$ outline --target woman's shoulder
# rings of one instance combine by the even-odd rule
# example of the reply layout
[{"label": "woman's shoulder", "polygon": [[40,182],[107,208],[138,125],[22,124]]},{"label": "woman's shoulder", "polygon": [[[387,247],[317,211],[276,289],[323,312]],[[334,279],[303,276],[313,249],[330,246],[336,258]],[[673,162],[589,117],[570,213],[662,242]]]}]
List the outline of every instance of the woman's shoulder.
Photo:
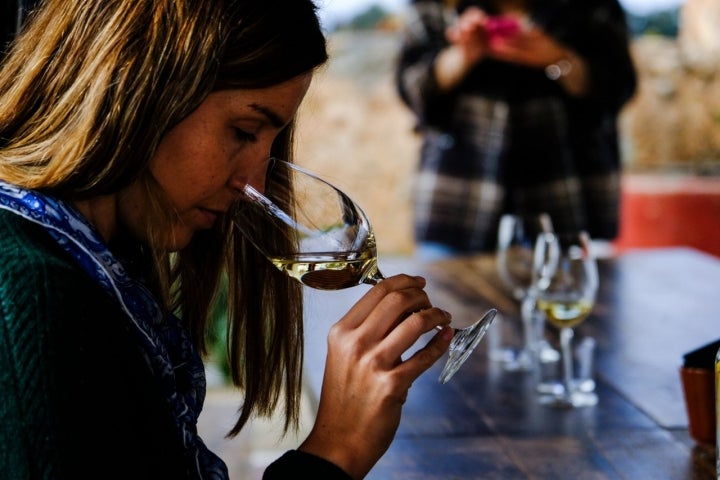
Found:
[{"label": "woman's shoulder", "polygon": [[11,211],[0,209],[0,275],[13,274],[24,274],[23,277],[41,273],[48,273],[55,270],[62,270],[64,275],[79,270],[70,257],[49,234],[43,227]]},{"label": "woman's shoulder", "polygon": [[[42,227],[14,213],[0,209],[0,344],[9,346],[0,353],[0,401],[0,469],[24,478],[24,469],[27,465],[53,472],[65,468],[71,478],[86,477],[90,469],[98,465],[114,465],[114,478],[127,478],[144,469],[155,473],[155,478],[182,466],[180,448],[165,401],[134,338],[127,327],[128,323],[122,311],[113,300]],[[141,453],[128,463],[123,448],[131,444]],[[104,437],[109,424],[113,435]]]},{"label": "woman's shoulder", "polygon": [[0,295],[2,315],[6,320],[13,318],[30,322],[32,317],[38,321],[64,316],[58,310],[65,312],[67,316],[95,307],[105,307],[107,303],[99,288],[76,262],[43,227],[12,212],[0,208]]}]

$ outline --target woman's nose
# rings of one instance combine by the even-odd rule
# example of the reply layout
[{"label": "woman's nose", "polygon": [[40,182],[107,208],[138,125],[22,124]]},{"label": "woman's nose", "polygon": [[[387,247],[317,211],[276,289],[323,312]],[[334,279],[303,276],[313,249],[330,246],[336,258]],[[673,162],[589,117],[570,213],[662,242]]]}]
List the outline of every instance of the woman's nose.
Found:
[{"label": "woman's nose", "polygon": [[249,186],[260,193],[264,192],[266,184],[267,174],[270,162],[270,159],[266,157],[264,160],[252,162],[251,167],[246,164],[245,168],[241,168],[230,178],[232,189],[242,192],[245,186]]}]

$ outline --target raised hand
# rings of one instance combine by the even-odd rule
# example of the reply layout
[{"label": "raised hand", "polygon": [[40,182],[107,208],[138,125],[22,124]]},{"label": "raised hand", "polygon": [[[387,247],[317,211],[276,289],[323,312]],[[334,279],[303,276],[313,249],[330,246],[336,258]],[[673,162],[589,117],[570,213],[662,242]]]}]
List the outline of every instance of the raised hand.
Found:
[{"label": "raised hand", "polygon": [[455,24],[454,24],[446,30],[446,39],[461,51],[465,61],[468,65],[473,65],[482,59],[487,51],[487,37],[485,33],[486,24],[489,18],[484,11],[476,7],[468,7],[458,18]]},{"label": "raised hand", "polygon": [[505,62],[514,63],[530,67],[544,68],[549,65],[567,57],[568,53],[566,48],[536,25],[533,25],[520,29],[513,35],[495,37],[488,45],[487,54],[491,57]]},{"label": "raised hand", "polygon": [[[300,449],[327,459],[342,468],[354,478],[362,478],[389,447],[399,424],[402,407],[414,380],[436,362],[447,350],[453,335],[449,314],[431,304],[424,290],[425,279],[399,274],[384,280],[367,292],[331,330],[328,339],[328,353],[318,413],[314,427]],[[432,330],[437,326],[445,327],[422,348],[405,360],[400,357],[424,334]]]}]

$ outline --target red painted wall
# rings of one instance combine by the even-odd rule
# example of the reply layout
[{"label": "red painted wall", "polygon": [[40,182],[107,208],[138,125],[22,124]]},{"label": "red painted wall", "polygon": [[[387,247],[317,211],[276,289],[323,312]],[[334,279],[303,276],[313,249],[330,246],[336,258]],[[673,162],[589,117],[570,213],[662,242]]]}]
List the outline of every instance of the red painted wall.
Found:
[{"label": "red painted wall", "polygon": [[672,246],[689,246],[720,257],[720,177],[703,177],[664,175],[635,175],[625,174],[622,183],[621,214],[620,234],[614,246],[619,249]]}]

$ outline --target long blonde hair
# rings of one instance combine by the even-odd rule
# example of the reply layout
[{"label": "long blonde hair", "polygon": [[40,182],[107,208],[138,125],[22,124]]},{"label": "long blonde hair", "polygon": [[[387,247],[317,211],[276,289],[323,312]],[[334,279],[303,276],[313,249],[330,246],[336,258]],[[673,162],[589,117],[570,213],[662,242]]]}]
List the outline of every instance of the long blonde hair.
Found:
[{"label": "long blonde hair", "polygon": [[[11,183],[49,193],[65,200],[82,199],[117,192],[135,180],[143,183],[156,203],[157,222],[147,224],[151,238],[164,222],[164,197],[146,168],[164,134],[197,107],[211,91],[227,88],[256,88],[274,85],[314,69],[327,60],[325,41],[312,0],[85,0],[81,1],[47,0],[29,18],[25,29],[12,46],[0,72],[0,178]],[[275,270],[231,226],[229,221],[222,221],[213,230],[196,233],[189,246],[172,257],[166,252],[152,251],[153,265],[149,274],[167,307],[180,313],[200,350],[205,353],[210,312],[224,273],[229,283],[229,344],[233,381],[244,390],[244,401],[233,434],[238,432],[254,412],[263,415],[273,412],[282,391],[286,398],[286,427],[297,423],[302,361],[302,299],[300,287]],[[272,154],[291,158],[292,125],[277,138]]]}]

